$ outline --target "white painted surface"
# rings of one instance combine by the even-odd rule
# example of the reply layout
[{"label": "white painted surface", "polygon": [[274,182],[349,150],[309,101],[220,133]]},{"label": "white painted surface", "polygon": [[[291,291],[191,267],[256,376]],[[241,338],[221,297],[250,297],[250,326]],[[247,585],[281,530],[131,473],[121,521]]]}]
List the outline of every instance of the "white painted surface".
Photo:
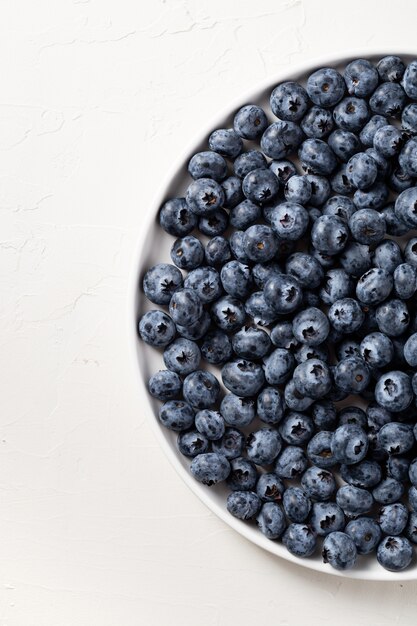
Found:
[{"label": "white painted surface", "polygon": [[280,560],[251,545],[213,516],[180,481],[155,442],[137,395],[126,345],[126,286],[134,245],[146,212],[166,170],[206,122],[244,90],[291,63],[352,48],[415,46],[415,10],[412,0],[351,2],[271,0],[152,1],[130,0],[3,0],[0,4],[0,54],[2,69],[0,105],[0,364],[1,379],[0,472],[0,626],[160,626],[273,624],[291,626],[306,621],[313,626],[338,622],[339,626],[414,625],[417,605],[417,583],[368,584],[318,575]]}]

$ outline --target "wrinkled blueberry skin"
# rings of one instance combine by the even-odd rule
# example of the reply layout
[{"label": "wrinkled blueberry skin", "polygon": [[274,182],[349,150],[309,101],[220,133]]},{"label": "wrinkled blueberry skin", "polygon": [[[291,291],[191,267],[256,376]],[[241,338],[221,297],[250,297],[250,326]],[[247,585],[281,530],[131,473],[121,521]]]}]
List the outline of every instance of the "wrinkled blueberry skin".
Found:
[{"label": "wrinkled blueberry skin", "polygon": [[409,566],[413,556],[413,552],[411,544],[405,537],[397,536],[388,536],[383,539],[379,545],[377,551],[377,558],[380,565],[389,571],[393,571],[395,572],[403,570]]},{"label": "wrinkled blueberry skin", "polygon": [[310,556],[314,553],[317,544],[316,537],[308,525],[302,524],[292,523],[287,528],[282,538],[282,542],[290,553],[299,557],[306,557]]}]

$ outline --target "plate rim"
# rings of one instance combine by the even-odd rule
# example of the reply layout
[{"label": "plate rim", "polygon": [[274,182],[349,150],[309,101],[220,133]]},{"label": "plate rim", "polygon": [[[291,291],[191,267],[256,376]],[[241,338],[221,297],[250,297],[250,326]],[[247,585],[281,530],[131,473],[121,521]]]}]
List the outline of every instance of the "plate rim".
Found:
[{"label": "plate rim", "polygon": [[247,540],[273,555],[309,570],[332,576],[357,580],[385,582],[417,580],[417,563],[412,567],[401,572],[390,572],[380,567],[381,571],[354,569],[339,571],[329,567],[317,559],[302,559],[289,553],[281,543],[270,541],[257,530],[229,514],[227,510],[211,500],[205,486],[196,481],[179,460],[178,455],[169,443],[163,432],[163,428],[156,419],[141,368],[137,330],[138,305],[142,298],[139,287],[147,249],[146,240],[161,206],[166,199],[173,181],[205,139],[215,128],[219,128],[231,113],[247,103],[255,102],[263,92],[284,81],[297,80],[297,76],[313,71],[317,68],[344,64],[356,58],[370,59],[392,55],[417,59],[417,49],[414,54],[409,47],[393,50],[382,50],[378,47],[365,49],[349,49],[337,54],[316,56],[307,61],[287,65],[274,74],[270,74],[251,89],[227,103],[220,113],[210,119],[198,136],[189,143],[169,169],[147,210],[135,244],[128,279],[127,308],[127,334],[128,350],[140,399],[147,403],[143,410],[154,434],[166,457],[184,482],[208,509]]}]

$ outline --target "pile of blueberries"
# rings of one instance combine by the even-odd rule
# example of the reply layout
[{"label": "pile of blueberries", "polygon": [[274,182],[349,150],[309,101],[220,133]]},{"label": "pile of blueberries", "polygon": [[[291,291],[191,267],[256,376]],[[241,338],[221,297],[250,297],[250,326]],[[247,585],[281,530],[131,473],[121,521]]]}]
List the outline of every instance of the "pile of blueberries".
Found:
[{"label": "pile of blueberries", "polygon": [[175,239],[171,249],[172,263],[160,263],[147,270],[142,283],[147,300],[164,308],[147,311],[138,322],[141,340],[163,351],[164,368],[149,379],[149,392],[162,403],[158,415],[162,425],[178,433],[178,450],[191,459],[190,470],[195,479],[209,486],[224,481],[228,488],[227,508],[234,517],[254,523],[271,540],[279,539],[294,556],[309,557],[320,548],[324,561],[341,570],[354,566],[358,555],[376,553],[377,560],[387,570],[398,571],[410,566],[417,537],[417,239],[412,231],[417,228],[417,60],[406,65],[398,56],[385,56],[376,65],[365,59],[352,60],[342,73],[328,66],[311,73],[304,86],[288,80],[271,91],[269,112],[254,104],[244,106],[234,114],[233,128],[217,129],[208,137],[208,149],[194,155],[187,166],[191,179],[184,196],[168,200],[159,211],[160,226]]}]

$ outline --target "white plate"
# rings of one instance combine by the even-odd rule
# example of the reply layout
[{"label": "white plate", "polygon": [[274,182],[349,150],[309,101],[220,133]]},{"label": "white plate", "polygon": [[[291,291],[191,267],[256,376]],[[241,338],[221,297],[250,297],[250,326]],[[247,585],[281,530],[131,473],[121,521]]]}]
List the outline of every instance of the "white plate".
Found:
[{"label": "white plate", "polygon": [[417,579],[417,566],[415,557],[413,566],[402,572],[392,573],[385,570],[377,563],[375,555],[371,557],[359,557],[356,567],[345,572],[339,572],[323,563],[319,554],[315,558],[301,559],[290,554],[280,542],[268,540],[254,525],[238,520],[229,514],[225,505],[226,489],[220,485],[209,488],[197,482],[188,471],[189,461],[178,452],[176,445],[176,434],[162,427],[157,417],[159,404],[148,394],[146,383],[153,373],[163,368],[162,353],[139,341],[137,333],[137,320],[144,311],[155,307],[148,303],[140,288],[143,276],[147,268],[158,262],[171,262],[169,252],[173,239],[160,228],[157,222],[158,210],[166,199],[182,195],[191,180],[187,172],[187,164],[193,154],[207,148],[207,139],[212,130],[231,126],[234,112],[244,105],[250,103],[260,104],[267,112],[270,120],[275,119],[269,108],[269,94],[278,83],[288,80],[296,80],[303,83],[308,75],[317,68],[328,66],[341,68],[354,58],[365,58],[376,60],[388,54],[398,54],[407,62],[417,57],[406,51],[382,52],[369,50],[350,53],[343,56],[322,58],[283,71],[227,107],[209,126],[178,161],[157,195],[144,220],[132,269],[128,307],[128,334],[129,348],[133,355],[134,367],[136,371],[141,405],[146,414],[160,444],[171,463],[190,489],[222,520],[246,538],[266,550],[286,560],[317,571],[344,577],[381,581]]}]

